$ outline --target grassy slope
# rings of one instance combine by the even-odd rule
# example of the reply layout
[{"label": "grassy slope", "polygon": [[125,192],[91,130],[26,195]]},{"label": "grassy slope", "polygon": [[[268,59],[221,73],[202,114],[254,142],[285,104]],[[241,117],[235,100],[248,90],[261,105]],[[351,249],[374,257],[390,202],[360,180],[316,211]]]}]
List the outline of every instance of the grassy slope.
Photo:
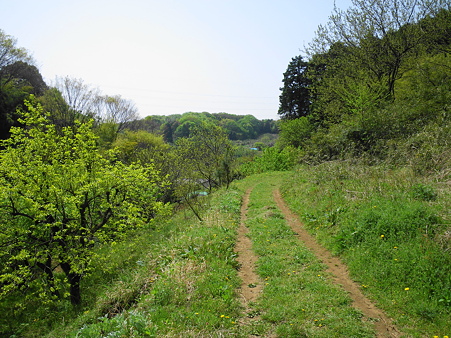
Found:
[{"label": "grassy slope", "polygon": [[417,177],[407,168],[391,170],[385,168],[357,166],[338,162],[324,164],[315,168],[301,167],[283,187],[285,197],[291,206],[305,221],[310,231],[327,247],[341,256],[348,265],[353,278],[361,283],[363,289],[377,304],[391,315],[400,329],[410,337],[441,337],[451,334],[451,265],[449,226],[449,210],[451,202],[449,187],[449,175],[438,175],[432,178]]},{"label": "grassy slope", "polygon": [[[145,229],[125,243],[106,248],[97,261],[98,272],[84,280],[85,308],[77,314],[64,307],[41,309],[29,317],[21,335],[28,337],[42,337],[50,325],[54,327],[48,337],[98,337],[108,335],[130,337],[216,337],[224,336],[246,337],[250,334],[273,335],[284,337],[370,337],[373,333],[370,323],[362,323],[361,314],[350,306],[351,301],[344,291],[332,283],[322,264],[299,243],[283,219],[272,198],[272,189],[283,183],[285,197],[294,210],[308,222],[309,228],[328,247],[341,255],[350,266],[352,275],[360,281],[364,290],[396,319],[397,323],[409,336],[426,337],[450,335],[449,312],[449,255],[432,248],[436,241],[446,246],[444,226],[431,226],[449,210],[449,192],[439,184],[428,190],[429,183],[421,182],[407,171],[385,172],[367,168],[353,168],[338,164],[327,164],[311,170],[304,168],[293,174],[289,172],[256,175],[235,183],[228,191],[221,191],[204,201],[204,222],[200,223],[187,211],[180,212],[168,222],[160,222],[155,230]],[[250,187],[254,187],[249,206],[247,225],[259,258],[258,271],[265,284],[263,295],[253,307],[260,319],[244,326],[238,324],[244,315],[236,289],[241,285],[237,277],[234,247],[240,216],[239,212],[242,194]],[[416,216],[414,227],[401,228],[400,233],[409,233],[408,240],[403,240],[398,233],[389,233],[391,223],[399,227],[412,217]],[[426,201],[429,192],[438,194],[436,201]],[[44,320],[52,310],[55,314],[52,319]],[[394,206],[401,206],[399,216]],[[423,189],[415,189],[421,183]]]}]

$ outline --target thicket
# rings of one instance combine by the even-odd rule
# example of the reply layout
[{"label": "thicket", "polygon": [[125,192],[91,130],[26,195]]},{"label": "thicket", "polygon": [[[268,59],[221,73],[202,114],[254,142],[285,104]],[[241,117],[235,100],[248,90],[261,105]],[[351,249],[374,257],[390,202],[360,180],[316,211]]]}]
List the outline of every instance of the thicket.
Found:
[{"label": "thicket", "polygon": [[[439,1],[429,2],[391,1],[377,1],[370,7],[366,1],[355,1],[348,11],[335,10],[327,25],[320,27],[314,40],[306,49],[307,57],[294,57],[285,74],[279,113],[282,117],[279,147],[292,146],[302,149],[302,162],[316,164],[326,161],[358,158],[369,164],[386,162],[395,165],[412,165],[419,174],[449,168],[450,162],[449,147],[450,143],[451,61],[451,12],[448,4]],[[293,95],[302,97],[289,106],[286,102]]]}]

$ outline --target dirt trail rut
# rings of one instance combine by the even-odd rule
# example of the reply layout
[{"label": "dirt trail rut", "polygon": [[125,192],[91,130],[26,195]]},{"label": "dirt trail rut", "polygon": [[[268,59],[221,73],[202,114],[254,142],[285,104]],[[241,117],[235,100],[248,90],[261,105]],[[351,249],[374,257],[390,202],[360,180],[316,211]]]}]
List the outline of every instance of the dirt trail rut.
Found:
[{"label": "dirt trail rut", "polygon": [[248,189],[244,195],[241,210],[241,219],[240,226],[238,230],[238,236],[235,250],[238,254],[237,260],[240,266],[238,274],[242,281],[242,285],[240,290],[242,303],[248,316],[243,320],[242,325],[248,324],[252,320],[258,320],[259,316],[250,316],[249,313],[252,310],[251,303],[255,301],[262,291],[262,283],[255,270],[256,264],[258,258],[252,250],[252,243],[250,239],[247,235],[248,229],[245,224],[247,216],[247,211],[251,189]]},{"label": "dirt trail rut", "polygon": [[299,239],[320,259],[328,266],[328,270],[334,277],[335,283],[340,284],[349,294],[353,301],[353,306],[358,309],[363,313],[367,320],[375,320],[375,328],[377,337],[401,337],[400,333],[393,324],[391,319],[382,311],[375,306],[361,291],[357,283],[351,280],[346,266],[336,257],[332,256],[330,252],[317,243],[317,241],[305,230],[297,216],[290,210],[284,201],[278,189],[273,192],[275,201],[282,212],[286,220],[293,230],[299,235]]}]

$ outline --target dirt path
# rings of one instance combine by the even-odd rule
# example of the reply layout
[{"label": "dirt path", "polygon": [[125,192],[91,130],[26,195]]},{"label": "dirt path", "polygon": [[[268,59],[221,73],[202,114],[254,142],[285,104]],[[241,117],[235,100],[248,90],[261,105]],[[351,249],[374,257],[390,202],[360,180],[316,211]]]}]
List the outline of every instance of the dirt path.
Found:
[{"label": "dirt path", "polygon": [[393,324],[391,319],[385,313],[379,309],[366,297],[362,293],[357,283],[351,280],[347,268],[337,257],[333,257],[330,252],[317,243],[315,239],[305,230],[298,218],[288,207],[284,201],[278,189],[273,192],[275,201],[282,212],[286,220],[293,230],[299,235],[299,239],[320,259],[328,266],[328,270],[334,277],[335,283],[342,285],[344,289],[348,292],[353,301],[353,306],[358,309],[363,313],[367,320],[375,320],[375,328],[377,337],[401,337],[400,333]]},{"label": "dirt path", "polygon": [[255,320],[253,321],[259,320],[259,315],[252,315],[252,302],[256,301],[263,289],[261,281],[255,270],[256,263],[258,259],[252,249],[252,243],[250,239],[247,235],[248,229],[245,224],[247,217],[247,210],[249,202],[249,197],[252,189],[248,189],[244,195],[241,210],[241,219],[240,226],[238,230],[238,236],[235,250],[238,254],[237,260],[240,265],[240,268],[238,274],[242,281],[242,284],[240,290],[243,307],[244,306],[247,316],[242,320],[241,325],[247,325],[250,321]]}]

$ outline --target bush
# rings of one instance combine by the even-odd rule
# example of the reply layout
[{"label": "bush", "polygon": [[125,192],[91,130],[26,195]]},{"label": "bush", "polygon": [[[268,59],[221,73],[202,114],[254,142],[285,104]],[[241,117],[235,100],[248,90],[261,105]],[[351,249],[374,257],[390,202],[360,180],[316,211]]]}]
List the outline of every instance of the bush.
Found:
[{"label": "bush", "polygon": [[284,171],[291,170],[295,165],[299,156],[299,151],[294,148],[290,147],[285,148],[281,150],[275,147],[271,147],[264,150],[261,156],[255,158],[251,161],[243,164],[240,168],[241,173],[246,176],[256,174],[272,171]]}]

